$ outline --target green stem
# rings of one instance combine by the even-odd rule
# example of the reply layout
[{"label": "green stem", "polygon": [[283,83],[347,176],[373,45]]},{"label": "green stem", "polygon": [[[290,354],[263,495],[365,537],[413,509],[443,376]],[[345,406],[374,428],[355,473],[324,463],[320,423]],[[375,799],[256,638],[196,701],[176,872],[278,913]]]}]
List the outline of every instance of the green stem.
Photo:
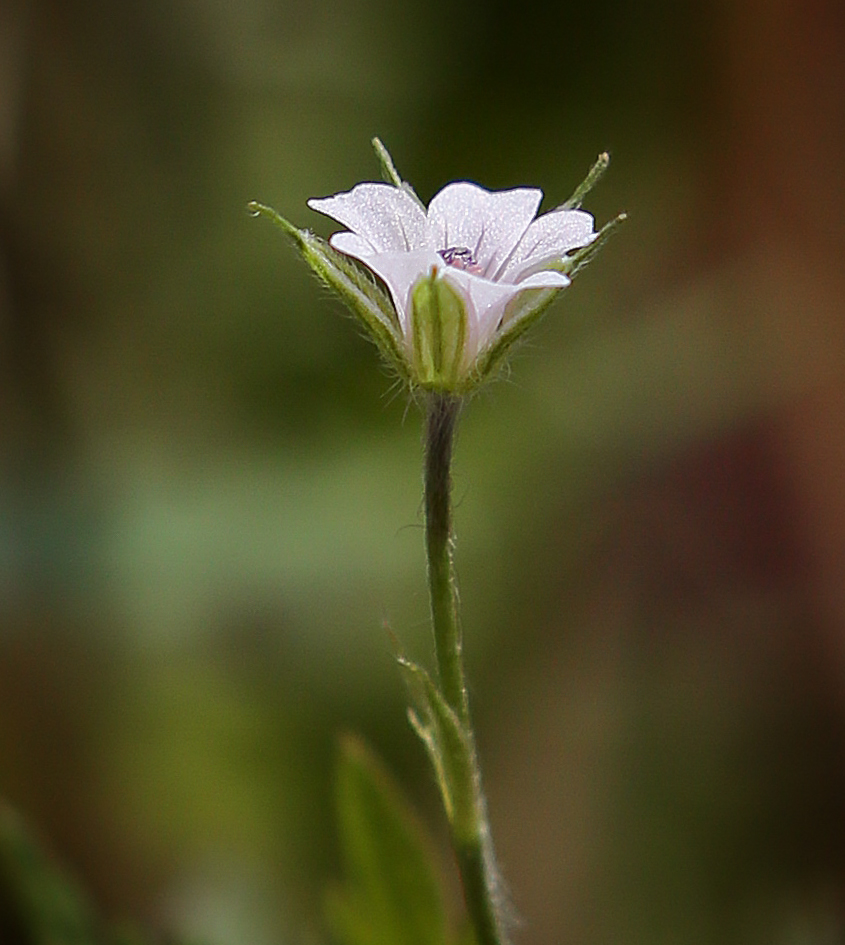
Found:
[{"label": "green stem", "polygon": [[469,917],[474,929],[477,945],[507,945],[498,904],[498,875],[493,855],[485,803],[474,741],[463,663],[457,587],[453,559],[453,536],[451,490],[451,466],[454,438],[460,407],[460,399],[443,394],[430,394],[426,407],[424,496],[426,549],[428,564],[428,577],[437,664],[443,696],[459,720],[466,736],[464,763],[456,767],[467,772],[473,784],[463,786],[473,797],[472,830],[452,836]]},{"label": "green stem", "polygon": [[432,394],[427,405],[425,437],[425,474],[424,478],[425,530],[430,598],[437,664],[443,693],[447,701],[464,724],[469,720],[468,700],[462,661],[462,640],[452,553],[453,541],[451,498],[451,465],[454,436],[460,405],[458,400],[444,395]]}]

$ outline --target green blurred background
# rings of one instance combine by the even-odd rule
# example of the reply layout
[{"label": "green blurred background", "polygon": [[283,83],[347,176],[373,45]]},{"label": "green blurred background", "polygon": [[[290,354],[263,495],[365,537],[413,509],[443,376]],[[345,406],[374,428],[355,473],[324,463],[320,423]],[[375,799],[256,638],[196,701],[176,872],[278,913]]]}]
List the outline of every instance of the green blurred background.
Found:
[{"label": "green blurred background", "polygon": [[547,3],[350,0],[6,0],[0,7],[0,793],[35,823],[108,913],[221,945],[319,942],[321,890],[339,869],[330,800],[336,733],[358,730],[388,761],[435,831],[457,913],[459,898],[430,773],[404,718],[404,699],[383,623],[420,659],[430,660],[421,540],[419,419],[358,332],[275,231],[244,210],[255,197],[324,235],[332,231],[304,202],[379,176],[368,141],[378,133],[424,200],[449,180],[469,178],[492,188],[541,185],[549,208],[567,197],[601,149],[613,153],[611,173],[587,202],[600,224],[625,209],[631,220],[568,291],[499,384],[473,402],[461,425],[455,479],[467,655],[495,837],[527,945],[748,942],[833,943],[845,940],[845,124],[845,7],[837,0],[605,0]]}]

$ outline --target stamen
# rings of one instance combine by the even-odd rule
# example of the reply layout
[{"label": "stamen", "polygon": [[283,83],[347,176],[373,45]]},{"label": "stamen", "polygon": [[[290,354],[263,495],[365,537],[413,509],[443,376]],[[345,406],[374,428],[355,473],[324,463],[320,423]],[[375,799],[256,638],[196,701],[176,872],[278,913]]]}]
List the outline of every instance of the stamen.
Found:
[{"label": "stamen", "polygon": [[478,264],[471,250],[466,247],[450,247],[437,252],[447,265],[463,270],[476,273],[480,272]]}]

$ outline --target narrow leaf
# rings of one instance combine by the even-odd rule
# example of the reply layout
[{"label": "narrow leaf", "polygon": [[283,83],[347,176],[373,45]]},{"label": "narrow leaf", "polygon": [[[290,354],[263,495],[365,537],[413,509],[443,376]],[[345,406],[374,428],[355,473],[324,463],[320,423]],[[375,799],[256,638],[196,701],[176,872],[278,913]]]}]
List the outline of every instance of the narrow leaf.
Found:
[{"label": "narrow leaf", "polygon": [[382,766],[358,739],[346,737],[341,742],[336,785],[336,800],[346,878],[343,884],[329,891],[326,897],[326,915],[332,934],[344,945],[446,945],[445,907],[429,841],[409,806]]},{"label": "narrow leaf", "polygon": [[38,945],[93,945],[95,938],[95,920],[88,901],[81,891],[41,847],[20,817],[0,802],[0,939],[10,924],[25,941]]}]

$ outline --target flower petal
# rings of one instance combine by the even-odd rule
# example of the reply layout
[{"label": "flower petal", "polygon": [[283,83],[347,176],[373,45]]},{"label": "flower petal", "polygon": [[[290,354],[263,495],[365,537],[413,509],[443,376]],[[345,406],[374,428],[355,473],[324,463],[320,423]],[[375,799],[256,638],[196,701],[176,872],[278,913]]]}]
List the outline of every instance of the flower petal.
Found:
[{"label": "flower petal", "polygon": [[514,286],[520,290],[531,288],[565,288],[571,284],[571,279],[563,273],[555,270],[541,270],[522,279]]},{"label": "flower petal", "polygon": [[368,242],[374,252],[407,252],[422,248],[427,245],[427,226],[424,211],[408,192],[388,184],[376,183],[363,183],[357,185],[350,191],[324,198],[314,198],[307,201],[309,207],[334,219]]},{"label": "flower petal", "polygon": [[346,231],[342,231],[332,235],[329,239],[329,243],[333,248],[346,255],[354,257],[364,262],[375,254],[371,244],[365,239],[352,232]]},{"label": "flower petal", "polygon": [[527,289],[548,288],[564,288],[572,282],[565,274],[551,270],[532,274],[519,283],[496,282],[479,277],[471,273],[449,267],[443,270],[443,277],[451,280],[458,285],[467,301],[468,316],[468,330],[466,348],[470,364],[487,344],[498,329],[510,301]]},{"label": "flower petal", "polygon": [[423,249],[407,252],[374,253],[368,250],[368,243],[354,234],[344,232],[331,236],[330,243],[333,248],[358,259],[363,263],[385,283],[392,297],[403,332],[407,339],[409,330],[410,293],[414,284],[434,266],[439,269],[443,264],[441,259],[433,250]]},{"label": "flower petal", "polygon": [[506,283],[497,283],[462,270],[447,267],[442,270],[442,276],[457,286],[467,301],[468,322],[467,338],[465,347],[468,363],[471,364],[497,328],[506,307],[512,297],[522,291],[522,287]]},{"label": "flower petal", "polygon": [[491,277],[516,247],[535,215],[542,198],[542,190],[530,188],[520,188],[507,191],[491,192],[469,182],[458,182],[446,186],[431,201],[428,211],[429,231],[436,249],[459,248],[470,248],[483,275]]},{"label": "flower petal", "polygon": [[562,259],[570,250],[587,245],[595,239],[593,215],[581,210],[554,210],[543,215],[532,222],[496,277],[506,281],[517,281],[525,272]]}]

